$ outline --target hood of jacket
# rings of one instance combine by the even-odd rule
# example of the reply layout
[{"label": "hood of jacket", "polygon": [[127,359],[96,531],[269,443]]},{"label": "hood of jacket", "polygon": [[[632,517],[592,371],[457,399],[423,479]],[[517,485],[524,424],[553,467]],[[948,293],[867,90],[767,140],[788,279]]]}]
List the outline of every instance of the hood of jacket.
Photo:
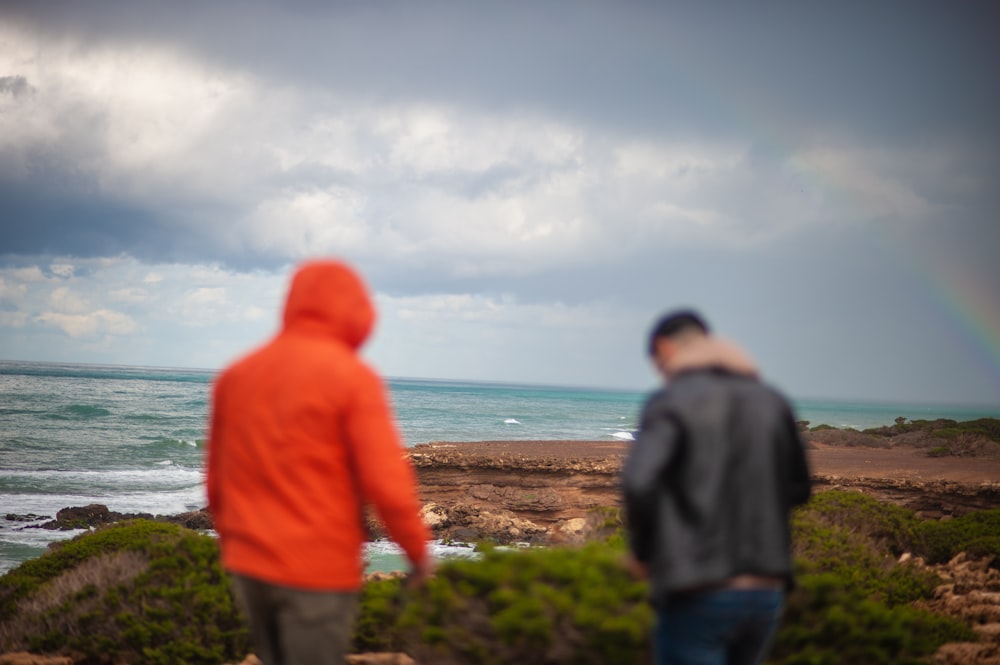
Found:
[{"label": "hood of jacket", "polygon": [[722,369],[733,373],[755,377],[758,377],[758,368],[749,355],[733,342],[713,335],[707,335],[691,339],[672,356],[668,362],[666,368],[670,376],[675,376],[683,372],[704,369]]},{"label": "hood of jacket", "polygon": [[375,320],[375,309],[367,290],[359,275],[353,269],[341,262],[328,260],[306,262],[300,266],[293,277],[284,309],[283,324],[285,331],[299,331],[330,335],[354,349],[360,348],[371,334]]}]

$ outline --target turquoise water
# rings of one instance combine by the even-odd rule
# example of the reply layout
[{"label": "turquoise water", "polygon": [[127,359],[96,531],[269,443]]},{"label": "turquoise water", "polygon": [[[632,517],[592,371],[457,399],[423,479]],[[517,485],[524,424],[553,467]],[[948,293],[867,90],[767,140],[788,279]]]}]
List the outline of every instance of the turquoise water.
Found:
[{"label": "turquoise water", "polygon": [[[51,541],[71,537],[77,532],[53,532],[2,519],[7,513],[44,515],[49,520],[62,507],[101,503],[116,511],[173,514],[205,506],[202,469],[209,392],[214,373],[210,370],[57,364],[0,361],[0,572],[40,553]],[[636,426],[643,393],[610,390],[390,378],[388,385],[406,446],[434,441],[535,440],[628,440]],[[896,417],[965,419],[1000,415],[1000,409],[801,401],[796,404],[799,418],[817,424],[862,428],[890,424]],[[370,548],[371,569],[398,567],[398,554],[386,543]],[[439,554],[468,555],[468,550],[438,546]]]}]

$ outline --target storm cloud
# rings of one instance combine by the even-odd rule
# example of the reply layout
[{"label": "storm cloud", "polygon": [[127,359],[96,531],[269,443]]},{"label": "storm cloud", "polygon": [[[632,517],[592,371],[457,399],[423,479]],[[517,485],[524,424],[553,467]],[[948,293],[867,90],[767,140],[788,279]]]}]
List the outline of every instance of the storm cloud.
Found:
[{"label": "storm cloud", "polygon": [[339,255],[361,268],[379,299],[383,320],[369,355],[387,374],[641,387],[655,379],[644,365],[641,340],[652,317],[670,305],[700,305],[722,330],[747,344],[776,382],[798,396],[1000,404],[1000,274],[994,259],[1000,240],[999,46],[1000,12],[994,3],[757,3],[752,7],[675,3],[342,3],[212,2],[4,2],[0,6],[0,341],[10,358],[217,366],[272,331],[286,274],[298,260]]}]

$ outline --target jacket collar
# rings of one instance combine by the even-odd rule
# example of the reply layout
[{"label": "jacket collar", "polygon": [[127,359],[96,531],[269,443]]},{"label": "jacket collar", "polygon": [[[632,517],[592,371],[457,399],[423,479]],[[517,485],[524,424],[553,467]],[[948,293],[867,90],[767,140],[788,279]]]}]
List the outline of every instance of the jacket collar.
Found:
[{"label": "jacket collar", "polygon": [[671,357],[666,366],[669,376],[674,377],[684,372],[708,369],[719,369],[732,373],[757,378],[759,374],[758,368],[749,355],[733,342],[713,335],[693,339],[683,346]]}]

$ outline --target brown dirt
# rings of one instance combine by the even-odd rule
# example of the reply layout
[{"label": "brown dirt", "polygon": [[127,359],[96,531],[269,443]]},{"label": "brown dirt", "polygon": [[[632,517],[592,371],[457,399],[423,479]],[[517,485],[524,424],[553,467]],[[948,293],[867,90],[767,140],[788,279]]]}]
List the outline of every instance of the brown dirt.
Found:
[{"label": "brown dirt", "polygon": [[[976,484],[985,483],[1000,483],[1000,460],[952,456],[932,457],[923,449],[911,447],[878,448],[833,446],[808,437],[810,463],[814,474],[829,477],[856,478],[891,478],[918,481],[937,480]],[[619,460],[625,456],[631,443],[622,441],[488,441],[480,442],[423,444],[410,450],[419,454],[433,451],[435,458],[470,465],[505,466],[517,461],[535,468],[558,465],[562,468],[569,466],[587,466],[598,460]]]},{"label": "brown dirt", "polygon": [[943,481],[974,485],[994,483],[1000,483],[1000,460],[953,456],[933,457],[928,455],[925,449],[908,447],[878,448],[840,447],[812,441],[809,457],[813,473],[821,476],[847,478],[875,478],[908,480],[918,482]]},{"label": "brown dirt", "polygon": [[[432,443],[411,447],[409,454],[417,471],[425,518],[440,538],[463,540],[490,538],[503,542],[563,542],[588,538],[588,515],[595,507],[620,505],[619,473],[631,443],[620,441],[489,441],[465,443]],[[808,454],[816,490],[833,488],[858,490],[912,509],[927,517],[944,517],[1000,506],[1000,460],[970,457],[929,457],[925,449],[903,446],[883,448],[837,446],[810,440]]]}]

